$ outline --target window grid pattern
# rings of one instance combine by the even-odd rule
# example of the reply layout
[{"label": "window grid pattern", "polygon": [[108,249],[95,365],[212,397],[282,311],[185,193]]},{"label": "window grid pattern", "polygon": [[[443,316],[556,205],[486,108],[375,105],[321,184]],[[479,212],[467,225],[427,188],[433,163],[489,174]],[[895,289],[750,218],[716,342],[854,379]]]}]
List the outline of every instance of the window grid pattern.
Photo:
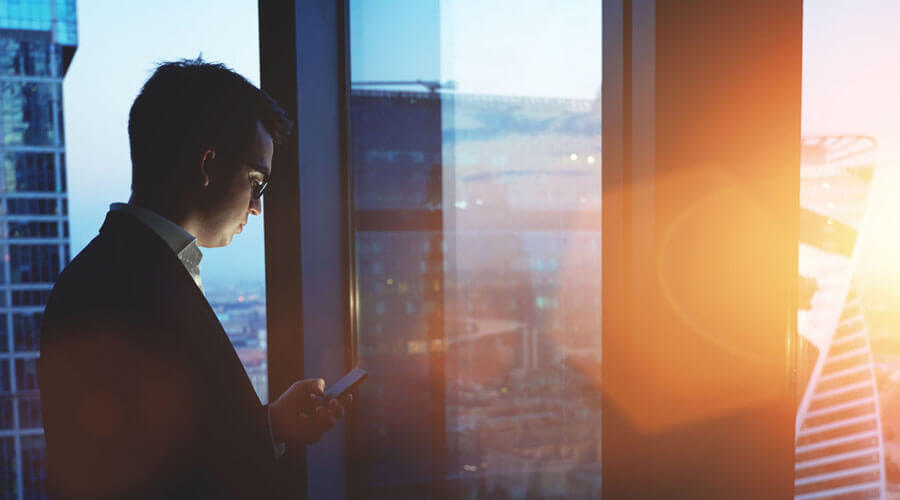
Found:
[{"label": "window grid pattern", "polygon": [[12,429],[14,425],[11,383],[10,361],[6,359],[0,359],[0,430],[7,430]]},{"label": "window grid pattern", "polygon": [[55,22],[57,43],[64,45],[77,45],[76,0],[8,0],[0,3],[0,28],[15,30],[22,30],[48,32],[53,28]]},{"label": "window grid pattern", "polygon": [[[4,258],[0,271],[0,284],[7,283],[7,290],[0,294],[0,307],[13,306],[11,311],[0,316],[0,412],[0,430],[4,431],[0,449],[0,498],[30,499],[47,497],[44,446],[36,370],[41,314],[34,311],[46,305],[51,285],[69,259],[65,158],[63,149],[62,82],[68,60],[77,41],[75,0],[11,0],[0,2],[0,170],[0,215],[6,218],[0,225],[1,254]],[[10,284],[22,284],[13,289]]]},{"label": "window grid pattern", "polygon": [[39,434],[37,435],[28,435],[22,436],[21,441],[23,496],[26,499],[33,500],[49,498],[46,485],[47,479],[45,464],[45,444],[43,435]]},{"label": "window grid pattern", "polygon": [[14,466],[16,460],[15,439],[11,437],[2,437],[0,440],[0,497],[5,498],[15,498],[17,487],[17,481],[16,472]]},{"label": "window grid pattern", "polygon": [[42,312],[32,312],[30,313],[17,313],[13,314],[13,326],[14,348],[15,352],[35,352],[39,350],[40,327],[42,318]]},{"label": "window grid pattern", "polygon": [[7,215],[66,215],[67,211],[67,203],[63,199],[61,204],[56,198],[13,198],[7,200]]},{"label": "window grid pattern", "polygon": [[61,73],[62,50],[60,46],[50,44],[49,33],[21,31],[17,32],[8,32],[0,42],[0,75],[49,77]]},{"label": "window grid pattern", "polygon": [[46,305],[50,293],[50,289],[44,290],[13,290],[11,293],[13,306],[42,306]]},{"label": "window grid pattern", "polygon": [[9,249],[10,261],[10,282],[15,283],[54,283],[60,273],[60,245],[10,245]]},{"label": "window grid pattern", "polygon": [[36,390],[31,394],[19,395],[17,399],[19,419],[19,429],[38,429],[42,428],[42,419],[39,394]]},{"label": "window grid pattern", "polygon": [[55,153],[7,153],[2,157],[6,174],[4,187],[7,192],[58,192],[62,190],[57,186],[56,177],[56,170]]},{"label": "window grid pattern", "polygon": [[57,129],[61,122],[62,104],[60,98],[61,83],[3,81],[0,85],[0,94],[3,98],[0,102],[0,113],[2,113],[2,144],[9,146],[47,146],[60,145],[62,141]]},{"label": "window grid pattern", "polygon": [[[9,352],[10,347],[9,342],[9,335],[7,321],[7,314],[0,314],[0,353],[4,353]],[[5,293],[0,293],[0,295],[5,297]],[[4,266],[0,266],[1,269]]]},{"label": "window grid pattern", "polygon": [[[12,239],[25,238],[55,238],[59,237],[60,224],[53,222],[9,222],[7,226],[8,233],[8,237]],[[64,233],[67,231],[67,223],[63,223]],[[66,238],[69,235],[65,234]]]}]

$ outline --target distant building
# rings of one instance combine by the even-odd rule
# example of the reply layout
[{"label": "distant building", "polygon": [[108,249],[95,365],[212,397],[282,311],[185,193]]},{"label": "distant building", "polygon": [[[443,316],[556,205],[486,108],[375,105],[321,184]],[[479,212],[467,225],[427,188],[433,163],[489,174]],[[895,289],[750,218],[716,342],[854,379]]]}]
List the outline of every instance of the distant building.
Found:
[{"label": "distant building", "polygon": [[39,345],[38,330],[48,294],[61,269],[69,260],[69,238],[63,122],[62,82],[77,47],[75,0],[6,0],[0,7],[0,160],[2,167],[0,178],[0,251],[4,258],[0,270],[0,390],[0,499],[46,498],[45,456],[36,367]]},{"label": "distant building", "polygon": [[268,402],[266,323],[265,299],[261,294],[246,293],[247,288],[243,288],[244,292],[233,292],[223,297],[220,290],[210,296],[210,302],[216,313],[218,318],[236,351],[260,400],[264,403]]},{"label": "distant building", "polygon": [[599,399],[601,251],[600,118],[596,101],[583,100],[407,92],[353,90],[351,97],[354,219],[360,366],[373,374],[361,389],[359,409],[360,495],[376,497],[464,497],[472,495],[555,495],[576,483],[587,499],[598,487],[599,479],[585,476],[599,465]]},{"label": "distant building", "polygon": [[798,364],[800,399],[796,422],[795,493],[797,499],[836,498],[874,499],[886,496],[886,473],[880,401],[870,337],[863,312],[862,302],[853,285],[857,236],[865,218],[873,174],[875,143],[871,138],[860,136],[804,137],[800,201],[802,206],[799,257],[801,292],[798,322],[801,343]]},{"label": "distant building", "polygon": [[37,1],[9,0],[0,7],[0,160],[3,170],[0,181],[0,242],[4,259],[0,272],[0,282],[5,285],[0,295],[0,457],[0,498],[42,498],[46,496],[45,453],[37,382],[38,330],[48,294],[61,269],[69,260],[69,240],[62,105],[62,81],[77,47],[75,0]]},{"label": "distant building", "polygon": [[0,281],[4,286],[0,296],[0,498],[42,498],[46,496],[43,434],[37,382],[38,330],[44,305],[52,285],[69,258],[69,240],[62,105],[62,81],[77,46],[75,0],[41,1],[10,0],[0,6],[0,160],[3,170],[0,180],[0,242],[4,259],[0,271]]}]

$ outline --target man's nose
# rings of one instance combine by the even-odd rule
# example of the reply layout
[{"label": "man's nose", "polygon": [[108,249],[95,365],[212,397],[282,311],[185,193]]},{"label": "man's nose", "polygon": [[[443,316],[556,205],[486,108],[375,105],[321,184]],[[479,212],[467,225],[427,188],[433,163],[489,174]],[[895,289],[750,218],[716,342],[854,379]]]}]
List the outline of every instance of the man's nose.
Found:
[{"label": "man's nose", "polygon": [[252,215],[260,215],[262,211],[262,204],[261,199],[251,199],[250,204],[249,210]]}]

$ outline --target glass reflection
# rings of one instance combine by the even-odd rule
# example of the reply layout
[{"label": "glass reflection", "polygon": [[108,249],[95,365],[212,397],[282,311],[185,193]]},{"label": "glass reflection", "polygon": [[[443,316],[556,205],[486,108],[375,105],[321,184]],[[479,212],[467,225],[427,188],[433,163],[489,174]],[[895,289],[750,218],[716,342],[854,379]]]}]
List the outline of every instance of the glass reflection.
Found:
[{"label": "glass reflection", "polygon": [[[560,47],[550,47],[536,34],[578,33],[567,38],[572,54],[600,53],[600,6],[581,1],[555,11],[516,3],[517,16],[501,5],[483,6],[468,1],[424,2],[351,1],[351,135],[359,365],[372,375],[360,391],[359,418],[353,424],[358,496],[366,498],[597,498],[600,492],[601,238],[599,60],[585,60],[583,71],[556,72]],[[488,78],[500,69],[503,78]]]}]

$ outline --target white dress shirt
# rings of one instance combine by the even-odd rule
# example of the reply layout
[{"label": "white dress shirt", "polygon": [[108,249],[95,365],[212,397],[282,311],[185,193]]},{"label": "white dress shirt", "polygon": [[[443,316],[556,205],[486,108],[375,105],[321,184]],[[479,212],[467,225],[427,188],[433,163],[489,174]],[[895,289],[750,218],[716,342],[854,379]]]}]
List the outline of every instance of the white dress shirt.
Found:
[{"label": "white dress shirt", "polygon": [[200,273],[200,262],[203,256],[197,244],[196,238],[181,227],[165,218],[148,209],[129,203],[112,203],[109,210],[125,213],[137,219],[156,233],[178,257],[202,293],[204,292]]},{"label": "white dress shirt", "polygon": [[[205,296],[200,273],[200,265],[203,255],[199,248],[195,237],[177,224],[148,209],[129,203],[114,203],[110,205],[110,211],[125,213],[137,219],[157,234],[176,255],[184,266],[199,289]],[[273,436],[270,413],[267,406],[267,421],[269,433],[276,459],[281,457],[285,452],[286,445],[275,441]]]}]

